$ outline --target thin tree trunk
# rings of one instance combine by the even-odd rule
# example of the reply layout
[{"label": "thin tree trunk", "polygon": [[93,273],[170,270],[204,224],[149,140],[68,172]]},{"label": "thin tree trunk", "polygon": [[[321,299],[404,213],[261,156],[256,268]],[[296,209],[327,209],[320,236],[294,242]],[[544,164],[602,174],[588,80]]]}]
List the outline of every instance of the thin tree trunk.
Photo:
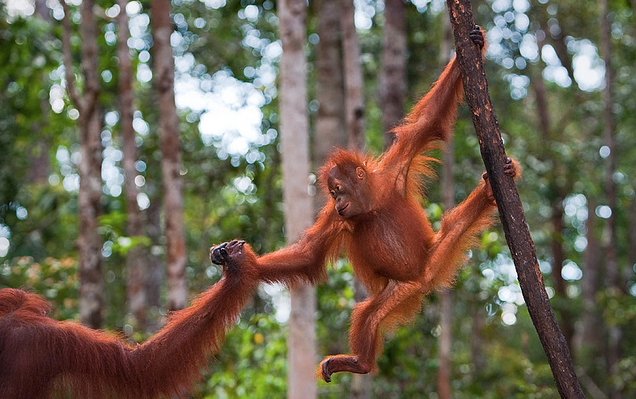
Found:
[{"label": "thin tree trunk", "polygon": [[556,187],[557,192],[552,200],[550,205],[551,211],[552,237],[550,238],[553,258],[553,266],[552,275],[554,282],[556,295],[562,300],[558,308],[559,315],[560,315],[562,331],[571,351],[573,349],[572,342],[574,334],[574,321],[571,313],[569,309],[569,298],[567,290],[567,283],[562,275],[563,265],[565,261],[565,254],[563,246],[563,232],[565,227],[563,219],[564,210],[563,207],[564,196],[560,187]]},{"label": "thin tree trunk", "polygon": [[[283,196],[286,207],[286,239],[288,243],[295,242],[306,228],[310,227],[313,220],[312,201],[308,193],[309,159],[309,141],[307,108],[306,63],[304,49],[306,34],[306,0],[283,0],[277,4],[280,23],[280,33],[283,49],[280,74],[281,82],[280,98],[282,167],[284,184]],[[315,311],[316,307],[315,288],[308,286],[291,289],[291,311],[289,323],[290,328],[288,343],[288,398],[315,398],[317,394],[314,372],[316,361],[315,336]]]},{"label": "thin tree trunk", "polygon": [[497,121],[490,98],[480,49],[470,39],[469,34],[475,25],[470,0],[447,0],[454,32],[457,54],[462,73],[466,101],[470,108],[480,145],[481,152],[497,204],[504,231],[517,272],[521,289],[531,318],[547,356],[559,392],[563,398],[585,398],[575,373],[567,343],[556,322],[543,282],[536,255],[536,251],[527,226],[520,199],[513,179],[504,173],[506,156]]},{"label": "thin tree trunk", "polygon": [[[364,151],[365,145],[364,85],[360,57],[361,53],[358,34],[355,25],[355,8],[353,0],[342,0],[342,14],[341,23],[343,35],[342,41],[344,65],[345,101],[345,115],[349,148],[359,151]],[[350,393],[350,399],[371,399],[372,383],[372,375],[352,374]],[[364,301],[368,295],[365,288],[358,280],[354,278],[354,298],[356,302]]]},{"label": "thin tree trunk", "polygon": [[161,299],[161,289],[164,279],[163,264],[159,255],[152,250],[152,248],[159,248],[161,236],[161,201],[158,188],[155,183],[149,182],[147,188],[150,198],[150,204],[146,211],[148,224],[147,229],[151,247],[148,256],[148,264],[146,280],[146,297],[148,306],[147,331],[154,333],[161,327],[160,316],[162,308]]},{"label": "thin tree trunk", "polygon": [[[372,374],[353,374],[351,378],[350,399],[372,399],[373,378]],[[367,298],[368,294],[365,287],[358,279],[354,279],[353,285],[354,291],[354,300],[358,303],[363,301]]]},{"label": "thin tree trunk", "polygon": [[[632,0],[632,11],[633,15],[636,15],[636,0]],[[634,34],[636,34],[636,18],[634,18],[634,27],[635,29]]]},{"label": "thin tree trunk", "polygon": [[439,399],[452,399],[451,377],[452,373],[451,362],[452,332],[452,320],[453,300],[451,288],[446,287],[440,291],[440,322],[441,332],[438,341],[438,360],[439,364],[437,374],[437,391]]},{"label": "thin tree trunk", "polygon": [[[81,137],[80,144],[82,159],[80,165],[80,188],[78,202],[80,215],[78,244],[79,252],[80,285],[79,300],[79,310],[81,322],[92,328],[101,328],[103,320],[103,294],[104,288],[102,276],[102,264],[101,253],[103,240],[99,233],[99,217],[102,213],[101,199],[102,193],[101,166],[103,149],[101,141],[101,116],[98,110],[85,113],[86,119],[80,117],[80,133]],[[82,26],[90,23],[83,19]],[[87,42],[87,36],[83,35],[83,42]]]},{"label": "thin tree trunk", "polygon": [[184,308],[187,304],[186,269],[186,256],[185,233],[183,214],[183,192],[181,174],[181,159],[179,134],[174,92],[174,62],[170,40],[173,28],[170,16],[171,0],[151,0],[154,47],[154,71],[156,79],[155,86],[158,93],[160,134],[161,164],[163,188],[163,206],[165,218],[166,259],[168,294],[168,310],[175,310]]},{"label": "thin tree trunk", "polygon": [[[143,217],[137,202],[139,191],[134,181],[137,174],[135,164],[138,158],[133,121],[134,106],[133,73],[129,49],[127,41],[130,36],[128,26],[128,17],[125,10],[128,0],[118,0],[120,12],[117,18],[118,30],[119,87],[120,107],[120,119],[123,142],[123,168],[125,177],[124,192],[126,200],[126,232],[129,237],[135,238],[143,236]],[[126,255],[126,265],[128,270],[127,289],[127,300],[129,310],[133,317],[132,324],[135,329],[143,332],[146,328],[146,318],[147,304],[146,293],[147,257],[145,245],[138,244],[130,248]]]},{"label": "thin tree trunk", "polygon": [[[344,96],[343,65],[341,43],[341,7],[340,0],[319,0],[318,5],[318,13],[317,30],[320,40],[318,45],[316,62],[318,74],[316,88],[316,95],[320,105],[315,121],[315,128],[312,147],[313,159],[313,169],[315,170],[324,164],[326,158],[335,146],[345,148],[347,143],[346,127],[344,109]],[[325,196],[321,193],[315,193],[314,198],[314,214],[318,214],[325,204]],[[332,342],[327,349],[328,353],[341,353],[345,348],[334,350]]]},{"label": "thin tree trunk", "polygon": [[603,91],[604,104],[603,125],[604,126],[603,137],[604,144],[607,148],[609,154],[605,159],[605,192],[607,204],[612,209],[612,214],[608,219],[608,235],[605,241],[606,274],[608,286],[613,288],[618,286],[618,272],[616,256],[616,229],[615,225],[616,199],[616,186],[613,178],[616,168],[616,157],[614,137],[614,118],[612,110],[613,104],[613,92],[612,88],[613,80],[613,73],[611,61],[611,37],[609,17],[609,9],[608,0],[601,0],[601,54],[605,64],[605,87]]},{"label": "thin tree trunk", "polygon": [[[452,373],[451,364],[452,325],[453,298],[451,288],[445,288],[440,291],[440,321],[441,333],[438,339],[438,355],[437,392],[440,399],[452,399],[451,377]],[[452,135],[444,150],[441,179],[442,195],[442,200],[445,210],[449,210],[453,208],[455,204],[454,176],[453,172],[455,160],[454,157]],[[451,36],[452,32],[448,20],[445,16],[442,20],[442,41],[440,47],[440,61],[441,65],[446,65],[450,59]]]},{"label": "thin tree trunk", "polygon": [[[319,108],[315,121],[315,132],[312,147],[314,169],[320,167],[334,147],[345,147],[347,143],[347,137],[345,132],[344,109],[343,67],[342,63],[341,38],[341,27],[340,23],[341,13],[340,0],[319,0],[318,5],[318,11],[317,32],[320,38],[317,50],[317,73],[316,96],[319,103]],[[326,198],[319,192],[314,198],[314,210],[316,214],[324,205]]]},{"label": "thin tree trunk", "polygon": [[596,204],[591,195],[587,195],[587,202],[588,218],[586,222],[586,230],[587,246],[584,254],[583,263],[583,273],[581,281],[581,285],[583,300],[583,311],[581,317],[581,327],[580,350],[582,353],[582,358],[594,360],[588,362],[589,366],[586,368],[590,376],[596,376],[600,370],[596,370],[593,365],[598,363],[595,360],[601,356],[601,351],[599,351],[599,338],[604,336],[603,329],[603,324],[597,303],[597,295],[599,288],[600,277],[599,272],[600,245],[596,236],[595,215]]},{"label": "thin tree trunk", "polygon": [[34,15],[35,15],[44,20],[48,22],[51,22],[51,18],[50,11],[49,7],[46,4],[46,0],[35,0],[34,3]]},{"label": "thin tree trunk", "polygon": [[343,49],[344,71],[345,95],[345,115],[347,130],[349,148],[363,149],[365,145],[364,106],[364,88],[362,74],[362,69],[360,63],[360,48],[358,36],[355,25],[354,20],[355,9],[353,0],[342,0],[342,21],[341,23],[343,35],[342,44]]},{"label": "thin tree trunk", "polygon": [[63,26],[63,50],[66,73],[67,89],[69,96],[79,112],[79,128],[81,161],[79,166],[80,184],[78,197],[79,217],[79,235],[77,242],[79,257],[79,278],[80,284],[78,304],[81,322],[92,328],[100,328],[103,320],[103,285],[101,261],[102,240],[98,232],[99,223],[98,218],[102,212],[101,201],[102,191],[101,168],[103,147],[101,140],[101,116],[98,100],[100,90],[99,79],[97,35],[97,28],[94,16],[94,0],[84,0],[81,5],[82,22],[79,29],[82,40],[81,68],[84,81],[84,90],[81,97],[76,90],[72,66],[72,58],[70,42],[70,19],[69,10],[64,0],[60,0],[64,9]]},{"label": "thin tree trunk", "polygon": [[[605,63],[605,87],[603,91],[604,107],[603,124],[604,128],[603,137],[604,145],[609,153],[605,159],[605,193],[607,206],[611,208],[611,214],[607,220],[606,233],[603,241],[605,265],[605,273],[607,281],[607,286],[610,292],[620,292],[620,279],[617,260],[616,199],[616,186],[614,179],[617,159],[614,136],[614,128],[615,124],[612,110],[613,104],[613,72],[611,60],[611,31],[608,0],[600,0],[601,14],[601,40],[600,45],[601,55]],[[622,334],[620,327],[616,326],[608,326],[608,335],[607,366],[610,378],[618,374],[618,365],[620,357],[620,342]],[[610,399],[619,399],[623,397],[617,388],[611,387],[609,394]]]},{"label": "thin tree trunk", "polygon": [[628,266],[625,271],[625,275],[624,277],[626,281],[629,281],[635,271],[634,267],[636,267],[636,228],[634,228],[636,225],[636,199],[633,198],[630,202],[627,212],[628,212],[628,225],[632,227],[628,232],[628,239],[627,262]]},{"label": "thin tree trunk", "polygon": [[391,131],[401,120],[404,115],[404,104],[406,96],[406,55],[407,51],[406,44],[406,10],[404,0],[386,0],[384,13],[385,19],[382,44],[382,69],[380,79],[380,106],[382,113],[383,130],[385,134],[385,148],[389,147],[395,139],[395,135]]},{"label": "thin tree trunk", "polygon": [[483,306],[473,306],[471,312],[472,316],[471,335],[471,342],[470,346],[471,352],[471,358],[473,366],[473,379],[481,378],[482,373],[486,368],[486,362],[484,357],[483,344],[483,330],[485,322],[485,314]]},{"label": "thin tree trunk", "polygon": [[[47,135],[43,135],[34,145],[29,154],[29,182],[37,185],[46,184],[51,171],[51,166],[49,158],[50,139]],[[45,131],[48,124],[48,115],[50,114],[51,108],[47,98],[41,96],[40,101],[40,105],[43,117],[38,123],[34,123],[33,127],[34,131]],[[35,0],[34,5],[35,6],[34,15],[49,24],[52,20],[49,7],[46,4],[46,0]],[[42,78],[42,87],[46,87],[44,80],[48,81],[48,76]]]},{"label": "thin tree trunk", "polygon": [[[552,234],[550,239],[553,261],[552,277],[554,281],[556,295],[561,299],[557,310],[560,316],[562,330],[571,351],[572,349],[572,342],[574,334],[574,323],[572,315],[567,306],[568,302],[567,284],[562,275],[562,270],[565,259],[565,254],[563,246],[563,231],[565,227],[563,219],[563,202],[565,198],[565,190],[559,182],[562,174],[562,166],[548,145],[544,155],[552,166],[550,180],[552,184],[551,191],[549,196],[551,213]],[[532,79],[532,87],[534,91],[537,109],[539,130],[543,143],[550,143],[552,139],[552,126],[548,103],[546,88],[541,74],[537,74]],[[540,41],[539,45],[540,49],[542,45]]]},{"label": "thin tree trunk", "polygon": [[[51,167],[49,157],[50,141],[48,137],[41,137],[41,139],[34,144],[29,153],[29,182],[32,184],[41,185],[47,183],[51,171]],[[45,120],[37,123],[34,123],[32,127],[33,131],[41,131],[45,130],[48,124]],[[42,115],[46,118],[50,111],[48,102],[44,101],[41,101],[41,107]]]}]

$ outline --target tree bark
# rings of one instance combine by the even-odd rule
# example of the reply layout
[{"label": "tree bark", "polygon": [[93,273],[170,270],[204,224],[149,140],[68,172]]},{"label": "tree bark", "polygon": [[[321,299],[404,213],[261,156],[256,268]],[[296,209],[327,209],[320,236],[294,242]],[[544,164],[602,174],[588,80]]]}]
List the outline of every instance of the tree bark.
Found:
[{"label": "tree bark", "polygon": [[72,56],[70,42],[71,31],[69,10],[64,0],[60,0],[64,9],[63,26],[63,55],[66,72],[67,90],[72,101],[79,112],[79,128],[81,161],[79,165],[80,184],[78,197],[79,217],[79,236],[76,242],[79,254],[79,278],[80,284],[78,304],[81,322],[92,328],[100,328],[103,321],[103,285],[101,259],[102,239],[98,232],[99,224],[98,218],[102,212],[101,200],[102,194],[101,168],[103,147],[101,140],[102,121],[98,98],[100,92],[98,59],[97,28],[94,16],[94,0],[84,0],[81,5],[82,22],[79,27],[82,40],[81,68],[84,81],[84,90],[81,97],[76,90],[72,66]]},{"label": "tree bark", "polygon": [[[308,131],[306,67],[304,48],[306,33],[306,0],[283,0],[277,4],[280,23],[280,33],[283,49],[280,74],[281,82],[280,98],[282,167],[284,184],[283,189],[283,198],[286,205],[285,212],[286,239],[288,243],[296,242],[306,228],[310,227],[313,221],[312,201],[308,193],[309,159],[309,136]],[[291,311],[289,323],[288,356],[288,398],[315,398],[317,394],[314,372],[316,361],[315,336],[315,311],[316,307],[315,288],[307,286],[291,289]]]},{"label": "tree bark", "polygon": [[536,251],[527,226],[521,203],[513,178],[504,174],[504,166],[507,158],[496,118],[490,98],[480,50],[471,40],[469,34],[475,25],[470,0],[447,0],[448,6],[453,27],[458,58],[463,76],[464,89],[467,103],[471,111],[483,158],[496,201],[505,234],[517,272],[522,293],[530,315],[546,354],[560,395],[565,398],[584,398],[578,379],[575,373],[567,343],[556,322],[543,281],[536,255]]},{"label": "tree bark", "polygon": [[[317,32],[320,39],[317,50],[317,75],[316,96],[319,103],[319,108],[316,116],[314,137],[312,147],[314,169],[320,167],[334,147],[344,147],[348,144],[345,130],[344,109],[344,97],[343,64],[341,44],[341,9],[340,0],[319,0],[318,5],[318,11]],[[324,206],[325,198],[320,192],[314,196],[314,210],[316,214]]]},{"label": "tree bark", "polygon": [[[440,290],[440,321],[441,333],[438,339],[438,361],[439,363],[437,375],[437,392],[440,399],[452,399],[451,377],[452,373],[451,363],[452,329],[453,298],[451,289],[447,287]],[[454,176],[453,172],[455,160],[454,159],[453,142],[452,135],[444,149],[441,178],[442,200],[445,211],[453,208],[455,204]],[[440,45],[440,64],[444,67],[450,60],[451,37],[452,33],[448,19],[444,16],[441,21],[442,27],[442,41]]]},{"label": "tree bark", "polygon": [[360,59],[360,48],[358,36],[355,25],[354,20],[355,9],[353,0],[342,0],[342,21],[341,23],[343,35],[342,43],[343,51],[345,92],[345,117],[347,129],[348,141],[348,147],[362,150],[365,145],[364,104],[364,89]]},{"label": "tree bark", "polygon": [[389,147],[395,139],[395,135],[390,131],[404,118],[404,104],[406,96],[406,56],[407,52],[406,43],[406,10],[404,0],[386,0],[384,14],[385,18],[382,43],[382,69],[380,77],[380,106],[382,114],[383,131],[385,132],[385,148]]},{"label": "tree bark", "polygon": [[160,147],[162,156],[161,163],[163,190],[163,205],[165,220],[166,254],[167,281],[168,291],[168,310],[175,310],[184,308],[187,304],[186,269],[186,256],[185,233],[183,214],[183,192],[181,174],[181,159],[179,134],[174,92],[174,62],[170,38],[173,28],[170,16],[171,0],[151,0],[154,47],[154,63],[155,87],[158,93],[160,142]]},{"label": "tree bark", "polygon": [[[550,244],[553,258],[552,267],[552,277],[554,281],[556,295],[561,299],[557,311],[560,315],[562,330],[571,351],[574,333],[574,322],[572,314],[564,304],[568,303],[567,283],[562,275],[563,264],[565,260],[565,251],[563,247],[563,232],[565,227],[563,217],[564,212],[563,205],[566,190],[560,182],[563,168],[558,158],[551,149],[553,135],[552,120],[549,110],[546,88],[541,73],[536,73],[531,79],[531,85],[534,91],[538,118],[538,125],[542,143],[548,143],[547,148],[543,156],[552,167],[549,173],[550,188],[549,197],[551,213],[550,221],[552,232],[550,238]],[[540,49],[543,43],[538,42]]]},{"label": "tree bark", "polygon": [[[614,136],[615,121],[612,110],[613,106],[613,72],[611,60],[611,29],[608,0],[601,0],[600,52],[605,64],[605,87],[603,91],[604,108],[603,121],[603,139],[604,145],[609,153],[605,158],[605,189],[606,203],[611,210],[611,214],[607,220],[606,233],[603,241],[605,265],[605,274],[607,281],[608,292],[620,292],[621,285],[617,257],[616,200],[616,185],[614,181],[614,176],[616,169],[617,159]],[[606,353],[607,366],[610,379],[618,374],[618,365],[620,358],[620,342],[622,334],[620,327],[614,325],[608,327],[608,349]],[[619,399],[623,397],[620,391],[612,386],[609,393],[610,399]]]},{"label": "tree bark", "polygon": [[[118,33],[119,82],[120,116],[120,122],[122,137],[123,161],[122,161],[125,179],[124,190],[126,201],[126,233],[129,238],[140,238],[144,233],[144,225],[143,216],[138,205],[137,198],[139,191],[134,181],[137,174],[135,163],[139,157],[136,144],[136,136],[133,126],[134,103],[133,80],[133,72],[127,40],[130,36],[128,26],[128,17],[125,10],[128,0],[117,0],[120,10],[117,17]],[[147,306],[146,291],[147,259],[146,246],[142,244],[136,244],[126,253],[126,264],[128,272],[127,285],[127,296],[128,308],[133,317],[132,324],[134,329],[142,332],[146,330],[146,316]]]}]

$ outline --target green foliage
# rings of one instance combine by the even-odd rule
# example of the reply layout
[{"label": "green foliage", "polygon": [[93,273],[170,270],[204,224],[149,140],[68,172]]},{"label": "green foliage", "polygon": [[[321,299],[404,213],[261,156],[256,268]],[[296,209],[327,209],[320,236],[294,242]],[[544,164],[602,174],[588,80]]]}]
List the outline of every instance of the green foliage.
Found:
[{"label": "green foliage", "polygon": [[38,293],[53,305],[51,317],[59,320],[74,319],[77,315],[77,296],[78,292],[77,259],[70,257],[60,259],[46,258],[37,263],[32,257],[16,257],[10,261],[6,261],[0,264],[0,288],[11,287],[27,287],[30,292]]},{"label": "green foliage", "polygon": [[[48,25],[42,21],[17,18],[9,23],[5,6],[2,2],[0,10],[0,63],[2,70],[0,77],[0,86],[4,88],[0,93],[0,132],[0,153],[4,159],[0,164],[0,205],[9,204],[15,200],[15,196],[26,179],[29,165],[29,157],[42,150],[33,145],[33,131],[40,132],[39,140],[46,140],[50,135],[45,129],[48,123],[46,110],[49,88],[51,83],[48,79],[48,73],[55,63],[58,54],[52,51],[55,46],[47,31]],[[4,210],[0,209],[0,224],[4,218]]]},{"label": "green foliage", "polygon": [[286,377],[287,371],[286,362],[287,350],[285,337],[286,331],[271,315],[255,315],[246,321],[242,320],[228,335],[216,359],[210,366],[210,377],[202,388],[202,397],[209,398],[228,398],[251,397],[261,398],[272,397],[284,397],[286,390]]},{"label": "green foliage", "polygon": [[23,185],[15,196],[14,201],[0,205],[0,222],[10,229],[12,237],[7,259],[15,257],[29,256],[38,261],[50,256],[58,258],[62,258],[73,255],[75,250],[74,243],[77,232],[76,197],[67,192],[59,185],[55,186]]}]

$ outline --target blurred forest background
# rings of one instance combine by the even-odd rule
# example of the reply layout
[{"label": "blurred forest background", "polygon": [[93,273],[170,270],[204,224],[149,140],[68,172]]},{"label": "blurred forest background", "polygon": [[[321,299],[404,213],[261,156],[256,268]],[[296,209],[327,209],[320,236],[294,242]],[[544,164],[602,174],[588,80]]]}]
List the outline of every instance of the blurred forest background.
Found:
[{"label": "blurred forest background", "polygon": [[[119,331],[131,341],[140,341],[158,329],[167,311],[182,308],[197,294],[220,278],[220,271],[207,260],[210,246],[239,236],[264,254],[285,244],[282,157],[279,108],[282,49],[277,1],[269,0],[61,0],[3,0],[0,11],[0,287],[26,287],[52,302],[56,319],[75,319],[93,327]],[[636,393],[636,38],[636,1],[474,0],[475,19],[488,33],[486,65],[491,93],[508,153],[525,169],[519,189],[555,314],[569,345],[582,386],[589,398],[633,398]],[[501,229],[497,225],[482,236],[480,249],[473,250],[453,289],[431,296],[414,323],[391,334],[379,363],[380,373],[361,382],[344,373],[330,384],[318,383],[317,397],[450,398],[553,398],[558,396],[547,361],[525,307]],[[304,49],[307,65],[307,103],[313,172],[330,146],[347,144],[351,132],[364,125],[363,147],[378,154],[389,141],[384,133],[427,90],[444,67],[453,48],[445,2],[438,0],[315,0],[307,4]],[[197,387],[195,398],[283,397],[287,391],[289,294],[279,286],[261,286]],[[457,124],[451,153],[444,156],[451,172],[439,170],[445,184],[429,182],[425,209],[436,224],[444,208],[463,199],[479,181],[483,168],[471,120],[463,106]],[[323,355],[346,351],[349,314],[359,295],[349,265],[343,260],[330,268],[329,281],[317,288],[316,365]],[[316,193],[312,173],[308,192]]]}]

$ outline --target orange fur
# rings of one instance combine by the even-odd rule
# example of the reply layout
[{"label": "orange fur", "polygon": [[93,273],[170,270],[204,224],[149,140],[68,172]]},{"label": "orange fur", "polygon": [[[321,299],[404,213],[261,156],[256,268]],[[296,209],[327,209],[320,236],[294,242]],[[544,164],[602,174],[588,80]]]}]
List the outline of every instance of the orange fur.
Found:
[{"label": "orange fur", "polygon": [[55,321],[47,316],[50,307],[40,296],[15,289],[0,289],[0,397],[4,399],[35,399],[48,398],[57,393],[70,393],[73,398],[106,398],[139,399],[165,397],[184,397],[206,365],[207,356],[216,351],[227,330],[231,328],[254,288],[257,277],[244,268],[239,276],[226,277],[195,299],[189,308],[173,313],[163,329],[143,344],[133,347],[110,333],[93,330],[76,323]]},{"label": "orange fur", "polygon": [[438,287],[450,284],[464,257],[465,250],[474,244],[476,237],[490,224],[495,206],[487,180],[482,181],[464,202],[444,215],[439,232],[434,231],[421,205],[420,176],[433,177],[431,165],[435,160],[423,154],[437,147],[451,135],[461,91],[461,78],[457,61],[453,58],[430,92],[418,102],[403,124],[395,128],[396,142],[378,158],[340,149],[333,152],[318,173],[325,193],[331,196],[314,225],[293,245],[260,257],[250,256],[236,261],[258,271],[261,280],[282,282],[291,285],[303,282],[316,283],[325,277],[325,264],[335,257],[343,247],[352,264],[356,276],[369,291],[369,297],[354,308],[349,336],[351,354],[331,356],[322,361],[318,374],[328,382],[335,372],[367,373],[376,369],[376,358],[382,349],[382,333],[411,320],[420,309],[423,297]]}]

